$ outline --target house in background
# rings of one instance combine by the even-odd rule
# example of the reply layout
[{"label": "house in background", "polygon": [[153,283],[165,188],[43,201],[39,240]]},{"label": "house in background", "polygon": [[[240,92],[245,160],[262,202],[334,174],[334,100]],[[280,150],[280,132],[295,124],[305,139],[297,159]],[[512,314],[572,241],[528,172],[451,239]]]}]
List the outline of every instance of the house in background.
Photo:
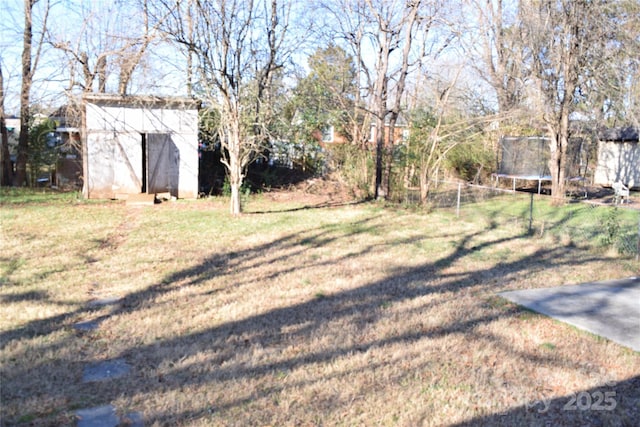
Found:
[{"label": "house in background", "polygon": [[75,108],[69,105],[64,105],[53,112],[48,117],[56,123],[55,133],[58,143],[57,148],[59,153],[52,179],[51,184],[59,188],[81,188],[83,179],[82,174],[83,169],[82,158],[82,144],[80,131],[81,127],[81,114],[79,108]]},{"label": "house in background", "polygon": [[136,194],[154,194],[165,193],[177,198],[198,198],[198,111],[200,103],[190,98],[162,98],[147,96],[128,96],[91,94],[83,96],[83,138],[82,147],[83,169],[83,195],[88,198],[101,198],[124,199]]},{"label": "house in background", "polygon": [[[313,138],[322,145],[327,144],[339,144],[351,142],[349,137],[341,133],[332,125],[327,125],[319,129],[316,129],[312,134]],[[393,145],[398,145],[404,143],[408,140],[410,132],[408,122],[401,116],[395,125],[394,130]],[[375,123],[372,123],[370,129],[368,140],[367,143],[373,146],[376,144],[377,131]],[[387,119],[384,128],[384,137],[385,145],[388,141],[389,129],[389,124]]]},{"label": "house in background", "polygon": [[19,140],[20,126],[20,118],[13,116],[9,117],[5,117],[5,125],[7,130],[8,138],[8,146],[10,157],[11,167],[15,167],[17,148]]},{"label": "house in background", "polygon": [[610,186],[616,182],[621,182],[630,188],[640,188],[640,146],[638,129],[630,127],[612,128],[601,131],[598,136],[598,150],[597,163],[594,175],[594,184],[604,186]]},{"label": "house in background", "polygon": [[[57,186],[61,160],[65,159],[64,155],[69,147],[68,145],[63,146],[63,142],[69,139],[69,135],[54,131],[43,134],[37,134],[30,128],[27,162],[28,180],[32,185],[42,186],[46,185]],[[5,122],[8,139],[8,146],[11,168],[14,174],[19,141],[21,123],[21,119],[17,117],[6,117]],[[31,120],[31,127],[41,125],[49,121],[59,124],[61,119],[57,114],[64,109],[61,108],[51,115],[39,113],[34,114]],[[81,181],[81,162],[74,170],[68,170],[69,179],[62,178],[62,182]],[[39,147],[38,143],[32,143],[33,139],[45,141],[46,146]],[[59,160],[54,159],[57,153],[61,154]],[[44,128],[39,128],[37,132],[41,132]],[[77,135],[75,140],[80,141]]]}]

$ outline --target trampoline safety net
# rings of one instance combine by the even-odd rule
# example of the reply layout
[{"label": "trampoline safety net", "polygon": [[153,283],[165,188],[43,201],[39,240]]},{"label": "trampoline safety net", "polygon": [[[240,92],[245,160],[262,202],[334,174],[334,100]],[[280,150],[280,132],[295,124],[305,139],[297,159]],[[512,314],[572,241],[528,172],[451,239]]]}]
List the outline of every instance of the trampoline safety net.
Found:
[{"label": "trampoline safety net", "polygon": [[[551,139],[545,137],[514,137],[506,136],[501,138],[500,143],[499,174],[513,176],[541,177],[550,176],[549,166],[550,154],[549,144]],[[566,156],[566,172],[568,177],[574,177],[583,176],[586,168],[586,150],[582,138],[571,138]]]}]

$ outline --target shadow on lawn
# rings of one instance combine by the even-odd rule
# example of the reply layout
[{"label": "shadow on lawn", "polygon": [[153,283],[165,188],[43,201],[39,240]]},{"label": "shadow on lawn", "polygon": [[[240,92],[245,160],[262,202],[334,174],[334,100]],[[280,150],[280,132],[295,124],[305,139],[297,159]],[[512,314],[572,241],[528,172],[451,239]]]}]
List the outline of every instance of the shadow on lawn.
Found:
[{"label": "shadow on lawn", "polygon": [[[26,366],[10,373],[12,377],[35,375],[48,379],[47,393],[60,397],[76,393],[91,396],[92,405],[109,403],[119,396],[175,391],[190,385],[211,384],[224,389],[226,382],[271,376],[275,373],[332,361],[337,358],[399,343],[405,343],[463,333],[475,340],[482,340],[506,353],[531,362],[579,368],[578,361],[561,359],[557,355],[529,354],[511,347],[499,337],[477,328],[498,319],[517,315],[520,310],[505,310],[478,316],[462,313],[454,320],[441,322],[438,326],[416,325],[415,329],[376,339],[353,340],[321,351],[309,351],[285,357],[247,363],[236,359],[240,353],[260,349],[277,350],[325,332],[337,319],[363,328],[377,320],[381,307],[432,294],[451,294],[454,299],[457,291],[483,283],[488,278],[530,273],[550,266],[569,265],[593,261],[577,248],[552,247],[541,249],[530,255],[511,262],[499,263],[487,270],[456,273],[447,272],[447,267],[484,249],[524,237],[520,236],[489,240],[483,243],[473,244],[474,239],[490,237],[497,224],[493,223],[485,230],[461,236],[453,252],[434,261],[426,261],[422,265],[394,269],[384,278],[347,291],[332,293],[300,303],[276,309],[156,343],[131,347],[115,357],[127,360],[136,369],[153,373],[156,367],[173,363],[201,351],[208,356],[200,362],[208,367],[203,371],[191,366],[173,369],[169,374],[120,379],[112,382],[69,387],[65,377],[47,376],[50,365]],[[258,263],[278,263],[283,266],[271,275],[258,278],[266,284],[277,276],[286,274],[296,269],[301,255],[313,247],[322,247],[338,240],[353,238],[359,234],[381,232],[385,228],[376,223],[379,216],[355,222],[342,233],[343,228],[323,226],[288,235],[252,248],[209,257],[197,265],[175,273],[147,289],[125,296],[110,315],[128,314],[152,305],[158,297],[186,286],[197,286],[211,277],[227,275],[230,281],[223,289],[209,290],[213,292],[239,287],[257,279],[243,276]],[[328,378],[324,377],[313,380],[277,385],[273,384],[269,390],[247,389],[244,395],[219,404],[194,410],[171,409],[161,413],[146,413],[145,424],[169,424],[246,404],[266,395]],[[50,334],[62,327],[70,327],[70,322],[90,312],[86,307],[60,316],[36,321],[7,333],[0,334],[0,343],[5,346],[12,340],[34,334]],[[511,410],[506,416],[528,420],[533,408],[528,405]],[[501,423],[506,415],[491,415],[470,422],[481,424]],[[379,248],[373,243],[341,258],[356,258]],[[620,421],[629,407],[621,402],[615,410],[606,413]],[[317,260],[310,264],[328,268],[340,258],[327,260]],[[419,307],[427,315],[439,302],[433,301]],[[416,242],[415,238],[398,240],[384,244],[405,244]],[[627,385],[619,385],[626,391],[639,381],[636,377]],[[50,344],[52,349],[64,348],[64,341]],[[372,370],[376,369],[376,363],[366,366]],[[342,371],[338,376],[346,376],[350,372]],[[553,402],[564,403],[563,397]]]},{"label": "shadow on lawn", "polygon": [[[605,383],[589,389],[578,391],[566,396],[544,398],[537,400],[531,400],[501,413],[475,417],[464,422],[452,425],[456,427],[495,426],[562,426],[566,425],[585,426],[638,426],[638,415],[637,410],[640,403],[640,375],[619,382]],[[570,416],[570,423],[565,422]]]},{"label": "shadow on lawn", "polygon": [[305,205],[300,207],[277,210],[272,210],[252,211],[244,212],[245,215],[252,215],[269,214],[291,212],[310,210],[318,209],[337,208],[337,207],[354,206],[365,204],[370,202],[373,199],[361,199],[363,200],[345,201],[328,201],[312,205]]}]

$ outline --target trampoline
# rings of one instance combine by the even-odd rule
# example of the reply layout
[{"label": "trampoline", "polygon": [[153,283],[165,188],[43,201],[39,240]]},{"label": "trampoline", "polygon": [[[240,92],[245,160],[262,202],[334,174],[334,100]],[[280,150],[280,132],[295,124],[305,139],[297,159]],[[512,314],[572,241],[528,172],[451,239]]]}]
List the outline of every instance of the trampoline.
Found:
[{"label": "trampoline", "polygon": [[[537,192],[541,195],[543,183],[553,181],[549,168],[550,153],[549,146],[551,142],[550,138],[538,136],[524,137],[503,136],[500,140],[498,164],[498,172],[492,174],[492,186],[495,179],[495,187],[499,186],[500,179],[509,179],[512,183],[512,190],[516,192],[516,184],[517,180],[537,182]],[[567,167],[566,171],[567,181],[576,184],[584,184],[585,178],[581,172],[586,169],[585,150],[582,138],[575,138],[571,141],[567,154],[566,163]]]},{"label": "trampoline", "polygon": [[513,191],[516,191],[516,180],[532,181],[536,181],[539,183],[537,188],[538,194],[541,194],[542,182],[551,182],[551,176],[549,175],[540,176],[532,175],[518,175],[508,174],[494,173],[491,177],[496,179],[495,187],[499,186],[499,182],[500,178],[512,179],[512,187]]}]

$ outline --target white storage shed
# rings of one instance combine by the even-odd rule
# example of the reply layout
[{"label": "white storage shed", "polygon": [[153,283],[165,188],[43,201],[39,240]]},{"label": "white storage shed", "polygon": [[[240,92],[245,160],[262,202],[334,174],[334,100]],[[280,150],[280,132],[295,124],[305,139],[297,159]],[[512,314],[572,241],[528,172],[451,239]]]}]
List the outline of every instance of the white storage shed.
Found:
[{"label": "white storage shed", "polygon": [[625,185],[631,188],[640,188],[640,147],[638,129],[630,127],[623,128],[610,128],[599,133],[597,166],[594,175],[594,184],[604,186],[610,186],[616,182],[621,182]]},{"label": "white storage shed", "polygon": [[83,127],[83,195],[88,198],[126,198],[134,194],[153,194],[164,193],[179,198],[196,198],[198,194],[198,116],[199,102],[189,98],[163,98],[147,96],[124,96],[100,94],[90,94],[83,97],[84,106]]}]

